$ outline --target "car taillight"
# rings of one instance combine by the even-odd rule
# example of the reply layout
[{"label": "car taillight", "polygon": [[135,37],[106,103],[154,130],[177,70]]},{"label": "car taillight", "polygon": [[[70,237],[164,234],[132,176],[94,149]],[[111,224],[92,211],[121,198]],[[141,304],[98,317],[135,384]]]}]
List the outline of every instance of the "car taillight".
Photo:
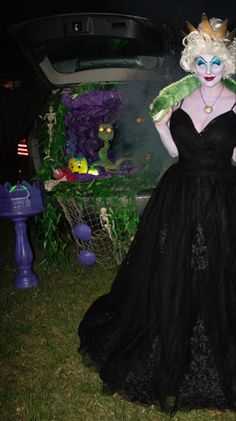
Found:
[{"label": "car taillight", "polygon": [[17,146],[17,155],[26,156],[28,156],[29,155],[27,141],[24,137],[22,140],[21,138]]}]

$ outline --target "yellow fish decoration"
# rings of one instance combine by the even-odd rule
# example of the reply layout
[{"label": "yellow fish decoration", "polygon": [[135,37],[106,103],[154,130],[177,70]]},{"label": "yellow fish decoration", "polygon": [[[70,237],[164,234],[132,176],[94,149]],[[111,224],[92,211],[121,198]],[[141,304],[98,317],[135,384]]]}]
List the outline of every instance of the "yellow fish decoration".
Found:
[{"label": "yellow fish decoration", "polygon": [[88,174],[99,175],[99,171],[93,167],[89,168],[87,159],[86,158],[84,155],[81,154],[76,157],[74,157],[70,158],[68,162],[68,166],[71,172],[73,173],[84,174]]}]

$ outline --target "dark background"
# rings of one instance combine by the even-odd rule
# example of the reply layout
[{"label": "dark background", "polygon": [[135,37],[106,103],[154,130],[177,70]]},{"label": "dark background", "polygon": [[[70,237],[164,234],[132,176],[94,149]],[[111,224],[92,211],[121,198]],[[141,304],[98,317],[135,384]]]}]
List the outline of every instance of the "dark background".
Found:
[{"label": "dark background", "polygon": [[[1,4],[0,25],[0,124],[0,183],[7,181],[13,182],[17,181],[18,167],[27,168],[27,159],[16,157],[17,144],[20,138],[28,136],[34,120],[40,110],[43,103],[48,95],[48,91],[41,85],[15,39],[10,35],[8,28],[15,23],[55,14],[93,12],[106,13],[117,13],[147,17],[156,17],[173,26],[177,35],[181,41],[181,31],[186,31],[185,19],[191,21],[195,27],[199,24],[202,12],[206,12],[209,18],[213,16],[229,20],[228,28],[231,32],[236,26],[236,0],[200,0],[196,1],[190,0],[122,0],[97,1],[83,0],[72,1],[68,0],[59,1],[47,0],[47,4],[43,1],[32,1],[5,2]],[[9,80],[17,80],[21,80],[21,89],[7,89],[2,86]],[[28,175],[26,169],[25,179]]]}]

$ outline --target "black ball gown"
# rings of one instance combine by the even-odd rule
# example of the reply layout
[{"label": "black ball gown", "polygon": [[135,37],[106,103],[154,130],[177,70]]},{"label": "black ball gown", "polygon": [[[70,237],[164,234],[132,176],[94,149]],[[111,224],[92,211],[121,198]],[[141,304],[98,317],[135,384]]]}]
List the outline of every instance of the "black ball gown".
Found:
[{"label": "black ball gown", "polygon": [[179,161],[169,167],[161,178],[144,211],[136,235],[124,260],[113,282],[110,292],[96,300],[88,310],[79,326],[80,351],[94,362],[106,389],[112,393],[117,391],[130,400],[148,404],[159,403],[163,410],[202,408],[231,408],[235,411],[236,403],[236,181],[235,168],[231,164],[232,151],[236,145],[236,115],[232,109],[213,119],[201,132],[197,132],[190,117],[181,107],[171,114],[170,129],[179,152]]}]

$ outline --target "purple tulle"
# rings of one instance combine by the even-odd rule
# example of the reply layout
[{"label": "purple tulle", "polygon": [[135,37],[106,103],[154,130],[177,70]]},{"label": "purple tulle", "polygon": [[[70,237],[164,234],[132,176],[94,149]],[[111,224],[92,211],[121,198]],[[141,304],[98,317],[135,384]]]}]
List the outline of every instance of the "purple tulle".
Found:
[{"label": "purple tulle", "polygon": [[68,158],[76,156],[81,153],[88,159],[89,163],[95,162],[98,158],[97,152],[103,145],[103,141],[98,138],[98,128],[101,123],[113,123],[117,119],[120,108],[122,104],[122,98],[119,92],[112,91],[98,90],[92,92],[86,93],[73,98],[70,94],[64,93],[61,97],[61,102],[68,108],[68,113],[65,119],[65,123],[67,130],[67,134],[65,151]]}]

